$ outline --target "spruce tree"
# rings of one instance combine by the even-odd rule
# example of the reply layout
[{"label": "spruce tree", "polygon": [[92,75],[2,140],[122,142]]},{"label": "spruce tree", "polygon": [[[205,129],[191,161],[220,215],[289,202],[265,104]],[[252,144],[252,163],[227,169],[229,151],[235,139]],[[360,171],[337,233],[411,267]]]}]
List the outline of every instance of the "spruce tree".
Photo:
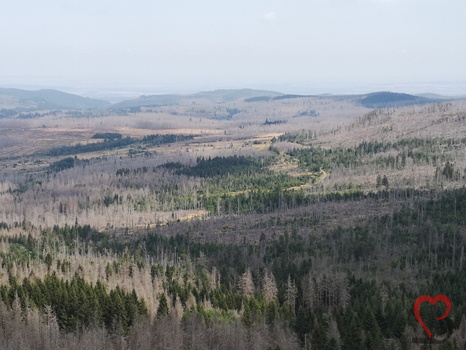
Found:
[{"label": "spruce tree", "polygon": [[157,318],[159,318],[168,315],[169,313],[168,303],[166,298],[165,293],[162,293],[160,298],[159,305],[157,309]]}]

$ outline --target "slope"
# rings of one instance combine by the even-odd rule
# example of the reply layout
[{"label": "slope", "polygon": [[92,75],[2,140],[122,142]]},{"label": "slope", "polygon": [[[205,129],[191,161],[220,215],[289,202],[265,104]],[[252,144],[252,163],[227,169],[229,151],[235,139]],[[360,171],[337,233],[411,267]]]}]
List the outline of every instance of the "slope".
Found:
[{"label": "slope", "polygon": [[7,109],[99,109],[108,108],[111,104],[105,101],[88,98],[51,89],[33,91],[8,88],[0,88],[0,108]]},{"label": "slope", "polygon": [[114,108],[123,108],[147,106],[180,104],[194,102],[221,103],[254,97],[271,96],[278,96],[283,94],[278,92],[247,89],[234,89],[232,90],[217,90],[184,95],[178,94],[146,95],[141,96],[136,99],[124,101],[115,105]]}]

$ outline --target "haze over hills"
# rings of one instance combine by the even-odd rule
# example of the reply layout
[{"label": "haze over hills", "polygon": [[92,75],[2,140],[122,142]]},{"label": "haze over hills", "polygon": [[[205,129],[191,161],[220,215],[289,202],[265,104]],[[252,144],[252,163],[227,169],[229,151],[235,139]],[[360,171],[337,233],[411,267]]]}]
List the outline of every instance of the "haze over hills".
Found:
[{"label": "haze over hills", "polygon": [[106,101],[89,98],[67,93],[61,91],[48,89],[46,90],[31,91],[18,89],[4,88],[0,88],[0,108],[5,109],[19,109],[23,108],[28,109],[99,109],[110,107],[110,103]]},{"label": "haze over hills", "polygon": [[132,107],[147,106],[162,105],[183,103],[196,101],[200,101],[214,103],[222,103],[242,99],[266,96],[271,97],[284,95],[279,92],[248,89],[238,89],[226,90],[220,89],[222,90],[209,91],[183,95],[179,94],[146,95],[140,96],[139,98],[121,102],[114,105],[116,107]]},{"label": "haze over hills", "polygon": [[258,102],[262,101],[307,98],[311,97],[316,98],[322,98],[334,100],[339,100],[346,99],[351,100],[368,108],[379,108],[396,107],[419,104],[434,103],[443,102],[452,98],[436,95],[426,96],[419,96],[402,93],[386,92],[379,92],[357,95],[333,95],[329,94],[321,95],[312,95],[286,94],[278,92],[244,89],[239,90],[219,90],[186,95],[178,95],[174,94],[164,95],[154,95],[142,96],[136,99],[121,102],[114,105],[114,107],[120,108],[149,106],[175,104],[199,101],[203,102],[220,103],[243,99],[247,102]]},{"label": "haze over hills", "polygon": [[199,103],[218,104],[241,100],[248,102],[254,102],[303,98],[322,98],[334,100],[349,100],[368,108],[380,108],[395,107],[411,105],[444,102],[454,98],[433,94],[412,95],[403,93],[385,92],[376,92],[367,94],[351,95],[334,95],[330,94],[316,95],[287,94],[275,91],[247,89],[224,89],[187,94],[177,94],[143,95],[137,98],[123,101],[113,104],[107,101],[85,97],[78,95],[50,89],[46,89],[33,91],[9,88],[0,88],[0,109],[13,110],[55,110],[59,109],[72,110],[101,109],[112,109],[183,104],[192,103]]}]

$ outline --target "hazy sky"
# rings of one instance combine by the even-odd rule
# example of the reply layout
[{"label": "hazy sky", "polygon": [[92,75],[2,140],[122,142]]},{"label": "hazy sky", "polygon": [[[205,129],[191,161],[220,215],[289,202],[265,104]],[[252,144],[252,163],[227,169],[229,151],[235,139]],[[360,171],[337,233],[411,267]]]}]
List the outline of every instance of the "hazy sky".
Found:
[{"label": "hazy sky", "polygon": [[330,92],[338,93],[385,88],[439,92],[455,89],[454,93],[466,94],[466,0],[460,0],[184,0],[0,0],[0,86],[73,87],[84,91],[115,90],[158,92],[186,92],[209,89],[242,87],[280,89],[285,92],[317,93]]}]

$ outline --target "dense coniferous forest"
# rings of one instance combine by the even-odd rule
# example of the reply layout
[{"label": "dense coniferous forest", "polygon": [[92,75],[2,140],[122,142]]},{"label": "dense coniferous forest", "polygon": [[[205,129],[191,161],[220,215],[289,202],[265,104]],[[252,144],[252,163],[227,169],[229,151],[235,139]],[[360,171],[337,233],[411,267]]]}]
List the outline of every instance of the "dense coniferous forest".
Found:
[{"label": "dense coniferous forest", "polygon": [[[59,140],[40,146],[39,136],[28,144],[38,148],[29,149],[7,137],[2,143],[11,154],[0,159],[0,345],[2,349],[289,349],[353,350],[466,349],[466,223],[466,146],[463,103],[452,103],[371,110],[342,101],[296,95],[276,99],[257,97],[220,104],[187,104],[139,108],[124,124],[103,128],[109,117],[86,121],[63,118],[77,127],[55,126],[63,116],[44,115],[41,128],[31,128],[31,134],[55,132]],[[413,303],[420,295],[448,295],[453,305],[447,318],[435,320],[446,311],[443,303],[421,305],[421,316],[434,335],[430,341],[413,314]],[[357,112],[326,125],[326,118],[344,108]],[[6,114],[4,128],[13,131],[16,123],[32,123]],[[263,124],[264,119],[285,122]],[[411,126],[415,120],[424,127]],[[229,118],[219,118],[227,110]]]}]

